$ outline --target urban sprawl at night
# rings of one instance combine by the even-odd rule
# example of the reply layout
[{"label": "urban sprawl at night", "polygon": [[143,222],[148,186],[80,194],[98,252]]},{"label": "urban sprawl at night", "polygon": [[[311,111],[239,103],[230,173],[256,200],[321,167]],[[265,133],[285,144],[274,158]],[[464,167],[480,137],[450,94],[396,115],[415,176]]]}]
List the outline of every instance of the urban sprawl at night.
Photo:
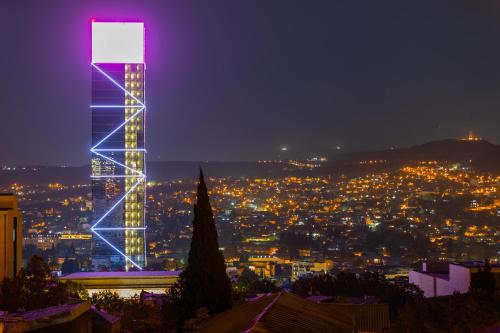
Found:
[{"label": "urban sprawl at night", "polygon": [[[468,164],[422,161],[393,171],[373,172],[354,177],[325,175],[321,176],[311,175],[272,177],[232,177],[210,178],[207,182],[222,246],[228,267],[257,269],[260,276],[284,280],[297,278],[311,271],[327,271],[334,268],[358,271],[370,269],[397,276],[405,276],[414,262],[428,258],[444,260],[479,260],[496,257],[499,250],[500,234],[499,226],[500,198],[498,191],[500,177],[476,171]],[[23,209],[24,221],[23,228],[25,251],[42,254],[49,262],[53,270],[60,271],[65,260],[75,260],[81,269],[90,271],[90,263],[92,234],[89,229],[92,209],[90,186],[86,184],[67,185],[59,183],[27,185],[17,183],[1,190],[15,192]],[[189,249],[193,203],[195,198],[195,180],[178,179],[170,181],[148,181],[147,186],[147,248],[150,266],[163,269],[183,268]],[[300,171],[313,169],[316,165],[307,162],[287,161],[281,163],[283,168],[291,166]]]},{"label": "urban sprawl at night", "polygon": [[500,333],[500,97],[500,7],[493,1],[446,0],[429,2],[275,0],[264,2],[214,0],[209,2],[143,0],[31,1],[4,0],[0,5],[1,58],[0,108],[0,333]]}]

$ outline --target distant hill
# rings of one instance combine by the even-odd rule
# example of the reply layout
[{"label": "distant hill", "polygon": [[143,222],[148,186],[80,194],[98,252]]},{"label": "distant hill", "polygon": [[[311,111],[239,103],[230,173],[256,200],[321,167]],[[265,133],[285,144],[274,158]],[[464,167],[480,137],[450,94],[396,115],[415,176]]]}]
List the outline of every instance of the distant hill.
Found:
[{"label": "distant hill", "polygon": [[23,168],[19,167],[15,169],[5,170],[0,169],[0,187],[15,183],[24,184],[37,184],[44,185],[49,183],[76,184],[84,184],[89,181],[89,177],[91,173],[90,166],[86,165],[87,166],[75,167],[47,166],[32,166]]},{"label": "distant hill", "polygon": [[[288,175],[334,175],[343,174],[353,176],[369,172],[374,172],[397,168],[405,164],[409,164],[421,161],[440,161],[469,163],[479,170],[500,173],[500,146],[484,140],[471,141],[465,140],[451,139],[447,140],[435,141],[409,148],[359,152],[341,154],[331,158],[329,163],[319,168],[311,170],[299,170],[291,168],[283,163],[235,162],[202,162],[194,161],[180,162],[170,161],[164,162],[156,161],[147,163],[148,180],[161,181],[180,179],[196,179],[198,168],[202,167],[208,177],[225,177],[229,176],[240,177],[276,177]],[[24,184],[46,184],[56,182],[67,184],[90,184],[90,165],[78,167],[40,167],[18,168],[14,170],[0,170],[0,187],[17,182]]]},{"label": "distant hill", "polygon": [[412,163],[420,161],[429,161],[452,162],[469,163],[479,170],[496,172],[500,172],[500,146],[484,140],[470,140],[448,139],[446,140],[434,141],[408,148],[346,153],[338,155],[331,160],[332,165],[339,167],[346,166],[375,165],[399,166],[406,163]]},{"label": "distant hill", "polygon": [[[239,162],[210,162],[188,161],[186,162],[164,161],[147,162],[147,168],[148,180],[159,181],[163,181],[179,179],[196,179],[198,173],[199,167],[202,167],[207,177],[245,176],[250,177],[259,176],[263,177],[276,176],[284,174],[296,174],[301,172],[293,172],[289,170],[285,170],[283,164],[277,163]],[[5,186],[17,182],[23,184],[45,184],[57,182],[65,184],[81,184],[90,183],[90,178],[91,170],[89,165],[78,167],[66,167],[50,166],[19,168],[8,170],[0,170],[0,186]]]},{"label": "distant hill", "polygon": [[208,177],[226,177],[230,176],[241,177],[268,176],[281,174],[284,172],[282,164],[276,163],[260,163],[251,161],[247,162],[205,162],[195,161],[173,162],[148,162],[147,167],[148,179],[161,181],[179,179],[195,179],[198,175],[200,166]]}]

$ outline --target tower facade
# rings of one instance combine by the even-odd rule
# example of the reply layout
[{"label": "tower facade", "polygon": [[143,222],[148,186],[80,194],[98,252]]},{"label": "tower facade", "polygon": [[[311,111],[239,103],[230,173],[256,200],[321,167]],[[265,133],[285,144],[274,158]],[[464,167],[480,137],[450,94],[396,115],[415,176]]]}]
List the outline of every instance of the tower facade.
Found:
[{"label": "tower facade", "polygon": [[93,266],[96,271],[105,267],[111,269],[141,269],[146,265],[145,222],[145,197],[146,183],[145,160],[145,102],[144,24],[136,22],[92,22],[92,101],[91,105],[92,123],[92,158],[91,162],[92,172],[93,222],[91,229],[94,233],[93,250]]},{"label": "tower facade", "polygon": [[18,273],[22,266],[22,216],[17,204],[17,200],[14,194],[6,193],[0,193],[0,282],[5,278],[12,278]]}]

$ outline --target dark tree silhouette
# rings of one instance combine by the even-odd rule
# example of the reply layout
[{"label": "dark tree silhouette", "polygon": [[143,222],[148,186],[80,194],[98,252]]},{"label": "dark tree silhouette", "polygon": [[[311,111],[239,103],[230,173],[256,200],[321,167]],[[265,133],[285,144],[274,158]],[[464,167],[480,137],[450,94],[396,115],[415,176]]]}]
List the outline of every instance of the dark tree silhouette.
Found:
[{"label": "dark tree silhouette", "polygon": [[497,332],[496,328],[500,317],[500,296],[497,294],[486,293],[480,290],[474,290],[464,294],[455,293],[454,295],[430,298],[410,299],[401,310],[397,319],[391,326],[391,332],[398,332],[417,333],[428,332],[444,333],[453,332],[469,332],[473,331],[488,332]]},{"label": "dark tree silhouette", "polygon": [[497,289],[495,277],[491,270],[491,268],[488,258],[485,263],[484,267],[478,266],[478,272],[472,274],[471,283],[471,289],[476,290],[483,291],[487,293],[495,293],[496,289]]},{"label": "dark tree silhouette", "polygon": [[340,271],[335,275],[306,276],[294,282],[291,289],[295,293],[301,296],[305,297],[318,294],[326,296],[354,297],[369,296],[375,296],[380,302],[389,304],[391,318],[395,318],[399,309],[401,309],[408,300],[413,299],[422,299],[422,292],[415,286],[410,284],[405,286],[399,286],[388,281],[382,276],[377,273],[366,272],[358,276],[351,272]]},{"label": "dark tree silhouette", "polygon": [[87,293],[81,286],[71,282],[63,283],[52,276],[49,266],[43,260],[40,256],[34,255],[29,261],[26,270],[22,269],[13,279],[4,279],[0,286],[0,310],[7,310],[13,312],[20,310],[32,310],[65,303],[71,298],[79,298]]},{"label": "dark tree silhouette", "polygon": [[264,293],[275,292],[279,291],[279,289],[274,282],[266,279],[261,279],[252,271],[248,268],[245,267],[242,272],[234,286],[236,294],[235,292],[235,297],[237,292],[242,297],[252,297],[257,294]]},{"label": "dark tree silhouette", "polygon": [[34,255],[28,263],[25,276],[25,285],[30,294],[27,298],[27,307],[33,309],[41,308],[47,305],[47,286],[53,285],[55,281],[52,277],[50,269],[46,262],[41,257]]},{"label": "dark tree silhouette", "polygon": [[77,260],[73,259],[66,259],[62,265],[61,268],[62,275],[65,275],[70,274],[76,272],[78,272],[80,269],[79,265]]},{"label": "dark tree silhouette", "polygon": [[199,182],[197,192],[197,201],[194,207],[193,232],[187,267],[180,277],[181,299],[184,320],[195,317],[197,309],[205,307],[211,315],[224,311],[230,308],[232,303],[231,284],[226,272],[226,268],[223,255],[219,249],[217,231],[202,170],[200,168]]}]

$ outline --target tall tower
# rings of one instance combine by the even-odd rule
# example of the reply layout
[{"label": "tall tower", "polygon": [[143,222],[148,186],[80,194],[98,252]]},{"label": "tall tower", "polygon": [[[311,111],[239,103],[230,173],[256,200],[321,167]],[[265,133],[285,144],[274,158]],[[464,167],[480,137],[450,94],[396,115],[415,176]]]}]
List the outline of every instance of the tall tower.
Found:
[{"label": "tall tower", "polygon": [[109,268],[115,270],[123,267],[127,270],[134,268],[141,269],[146,265],[145,236],[145,185],[146,181],[145,164],[145,106],[144,85],[145,81],[144,44],[144,24],[136,22],[92,22],[92,102],[91,106],[92,120],[92,177],[93,213],[94,221],[91,229],[95,235],[93,245],[93,269]]},{"label": "tall tower", "polygon": [[16,198],[14,194],[6,193],[0,193],[0,282],[5,278],[12,278],[18,273],[22,266],[22,216],[17,204]]}]

